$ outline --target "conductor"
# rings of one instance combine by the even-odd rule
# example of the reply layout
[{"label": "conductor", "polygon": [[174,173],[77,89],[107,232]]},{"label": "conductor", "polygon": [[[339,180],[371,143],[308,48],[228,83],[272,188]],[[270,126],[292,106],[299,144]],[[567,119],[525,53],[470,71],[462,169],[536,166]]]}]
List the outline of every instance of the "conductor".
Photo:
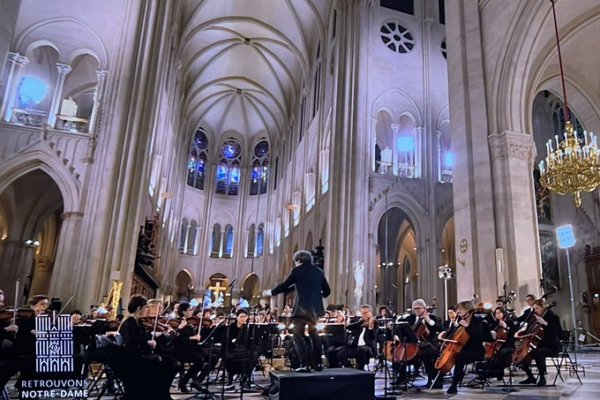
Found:
[{"label": "conductor", "polygon": [[[311,367],[318,371],[322,371],[321,358],[321,344],[316,328],[318,317],[324,314],[323,299],[330,295],[331,290],[322,270],[313,265],[313,258],[311,252],[304,250],[300,250],[293,255],[295,267],[283,283],[270,290],[265,290],[262,295],[267,296],[276,295],[289,291],[294,285],[296,293],[295,302],[292,314],[294,343],[295,350],[300,360],[300,368],[296,368],[296,372],[309,372]],[[304,337],[304,332],[307,324],[311,348],[309,354]]]}]

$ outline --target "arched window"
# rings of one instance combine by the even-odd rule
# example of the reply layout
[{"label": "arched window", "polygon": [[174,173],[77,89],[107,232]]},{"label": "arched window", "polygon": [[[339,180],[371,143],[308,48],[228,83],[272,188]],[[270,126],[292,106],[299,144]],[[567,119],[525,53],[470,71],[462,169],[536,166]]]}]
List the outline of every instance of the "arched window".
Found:
[{"label": "arched window", "polygon": [[197,227],[197,223],[195,220],[191,220],[188,232],[187,246],[187,249],[186,254],[191,255],[196,255],[196,249]]},{"label": "arched window", "polygon": [[210,251],[210,257],[213,258],[218,258],[220,257],[221,249],[221,227],[218,223],[213,226],[213,230],[211,238]]},{"label": "arched window", "polygon": [[238,195],[239,187],[241,156],[241,147],[239,143],[233,139],[229,139],[222,144],[220,152],[220,159],[216,171],[216,194],[233,195]]},{"label": "arched window", "polygon": [[263,255],[264,232],[264,226],[261,224],[258,229],[256,236],[256,256],[258,257],[262,257]]},{"label": "arched window", "polygon": [[234,237],[233,232],[233,228],[230,224],[225,227],[225,247],[223,255],[223,258],[231,258],[233,254],[233,241]]},{"label": "arched window", "polygon": [[313,91],[312,118],[313,118],[319,109],[320,95],[321,87],[320,89],[321,79],[321,64],[322,66],[321,57],[321,47],[320,42],[317,46],[314,77],[313,86]]},{"label": "arched window", "polygon": [[251,176],[250,195],[257,195],[260,187],[260,194],[264,194],[267,192],[269,167],[269,145],[267,140],[262,140],[255,146],[254,151]]},{"label": "arched window", "polygon": [[246,253],[246,257],[251,258],[254,256],[255,242],[256,244],[255,236],[256,234],[255,229],[255,225],[253,224],[249,226],[248,235],[248,239]]},{"label": "arched window", "polygon": [[208,156],[208,140],[202,128],[199,128],[194,135],[190,149],[188,161],[188,169],[187,184],[192,187],[197,189],[204,190],[206,164]]},{"label": "arched window", "polygon": [[438,180],[443,183],[453,183],[453,155],[451,146],[450,127],[449,121],[446,121],[441,122],[440,129],[437,133],[438,143]]},{"label": "arched window", "polygon": [[181,230],[179,244],[179,249],[180,253],[185,254],[187,246],[187,241],[188,223],[187,219],[183,218],[181,225]]}]

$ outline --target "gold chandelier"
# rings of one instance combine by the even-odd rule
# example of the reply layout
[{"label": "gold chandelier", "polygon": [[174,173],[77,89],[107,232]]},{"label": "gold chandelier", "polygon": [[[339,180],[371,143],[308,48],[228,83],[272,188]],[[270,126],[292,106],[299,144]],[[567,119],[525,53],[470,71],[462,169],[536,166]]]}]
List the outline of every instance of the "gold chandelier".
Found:
[{"label": "gold chandelier", "polygon": [[576,208],[581,206],[581,191],[592,192],[600,183],[600,153],[598,149],[597,138],[593,133],[583,132],[583,140],[578,135],[571,124],[567,100],[562,61],[554,1],[551,0],[559,62],[564,103],[565,128],[563,141],[559,143],[559,136],[555,135],[556,150],[553,146],[551,138],[546,145],[547,151],[547,157],[539,163],[541,185],[561,195],[568,193],[573,193]]}]

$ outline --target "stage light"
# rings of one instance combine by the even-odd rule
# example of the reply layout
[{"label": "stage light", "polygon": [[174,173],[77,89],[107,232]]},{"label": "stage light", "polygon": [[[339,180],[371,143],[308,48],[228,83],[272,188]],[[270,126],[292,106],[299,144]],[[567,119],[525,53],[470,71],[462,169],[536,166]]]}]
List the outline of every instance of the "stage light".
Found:
[{"label": "stage light", "polygon": [[27,240],[24,242],[28,245],[32,245],[33,241],[31,240]]},{"label": "stage light", "polygon": [[594,298],[600,298],[600,293],[594,293]]},{"label": "stage light", "polygon": [[491,309],[492,305],[491,304],[486,302],[485,304],[484,302],[484,308],[487,309]]},{"label": "stage light", "polygon": [[280,330],[284,330],[286,328],[285,324],[281,323],[279,324],[278,325],[278,329]]},{"label": "stage light", "polygon": [[316,325],[316,329],[320,330],[324,329],[324,325],[320,323]]}]

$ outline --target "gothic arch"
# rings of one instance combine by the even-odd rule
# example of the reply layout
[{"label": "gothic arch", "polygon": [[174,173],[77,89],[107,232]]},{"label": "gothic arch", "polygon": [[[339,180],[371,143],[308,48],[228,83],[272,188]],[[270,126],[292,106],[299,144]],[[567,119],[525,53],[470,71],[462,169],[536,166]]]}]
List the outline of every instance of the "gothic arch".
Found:
[{"label": "gothic arch", "polygon": [[[69,30],[76,33],[82,33],[87,36],[80,41],[86,42],[90,53],[94,55],[99,61],[100,69],[108,69],[108,63],[109,61],[108,52],[104,44],[98,35],[89,27],[77,19],[69,17],[57,17],[39,21],[25,28],[19,35],[15,41],[14,47],[23,54],[35,43],[46,37],[51,37],[48,31],[58,28],[54,25],[59,25],[61,29]],[[77,53],[78,49],[74,49],[67,52],[58,51],[60,55]],[[64,61],[73,60],[67,56]],[[76,25],[75,29],[71,26]]]},{"label": "gothic arch", "polygon": [[415,126],[422,126],[422,116],[419,108],[416,102],[407,93],[400,89],[396,88],[395,89],[391,89],[384,92],[373,101],[372,110],[371,114],[372,118],[376,118],[377,112],[382,109],[387,108],[388,110],[392,110],[392,116],[398,116],[404,112],[408,111],[415,117]]},{"label": "gothic arch", "polygon": [[24,153],[20,153],[13,156],[0,164],[0,193],[2,193],[10,184],[28,173],[38,169],[42,170],[54,180],[61,192],[63,199],[65,212],[75,211],[79,210],[80,190],[79,186],[75,179],[70,173],[65,170],[65,166],[52,156],[40,149],[35,149]]}]

